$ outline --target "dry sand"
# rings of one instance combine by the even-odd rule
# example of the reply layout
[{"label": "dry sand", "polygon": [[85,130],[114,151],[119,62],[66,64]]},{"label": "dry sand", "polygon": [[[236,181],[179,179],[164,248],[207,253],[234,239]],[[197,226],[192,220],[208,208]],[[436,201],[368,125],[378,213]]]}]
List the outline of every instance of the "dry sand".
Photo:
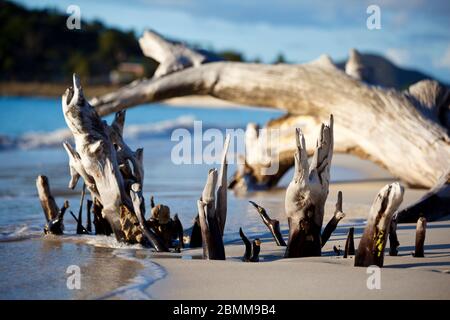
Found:
[{"label": "dry sand", "polygon": [[[367,163],[340,156],[335,162],[366,171],[366,175],[375,177],[358,182],[343,182],[333,183],[330,187],[330,194],[326,208],[325,224],[333,213],[337,190],[342,190],[344,195],[344,209],[346,216],[323,249],[323,257],[283,259],[284,248],[276,246],[269,233],[262,235],[261,263],[245,263],[240,260],[244,251],[244,246],[239,238],[226,246],[227,261],[201,261],[201,249],[188,249],[177,255],[171,254],[158,254],[151,260],[166,270],[167,275],[147,289],[149,295],[156,299],[450,299],[450,219],[428,223],[425,247],[425,258],[413,258],[410,252],[414,251],[415,231],[415,224],[402,224],[397,227],[400,244],[398,257],[392,257],[388,255],[389,242],[387,245],[384,266],[381,270],[381,289],[368,290],[367,285],[369,275],[366,268],[353,267],[353,257],[345,259],[341,256],[336,256],[333,250],[333,246],[344,248],[348,227],[355,226],[355,246],[357,247],[370,206],[378,191],[386,184],[393,181],[385,171]],[[415,201],[427,191],[406,188],[402,207]],[[279,194],[279,211],[272,216],[284,221],[285,217],[281,214],[284,194],[283,187],[270,192]],[[263,202],[265,192],[248,195],[249,200],[258,199]],[[287,231],[285,226],[282,231],[286,239]]]}]

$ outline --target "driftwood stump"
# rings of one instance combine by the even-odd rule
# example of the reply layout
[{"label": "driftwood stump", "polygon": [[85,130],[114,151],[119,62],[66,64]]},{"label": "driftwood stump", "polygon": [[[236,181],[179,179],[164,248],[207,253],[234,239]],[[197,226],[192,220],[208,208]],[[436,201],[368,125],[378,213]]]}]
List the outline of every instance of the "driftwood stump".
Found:
[{"label": "driftwood stump", "polygon": [[348,233],[345,245],[344,253],[343,258],[346,258],[351,255],[355,255],[354,236],[354,227],[350,227]]},{"label": "driftwood stump", "polygon": [[152,246],[158,251],[168,251],[162,242],[144,223],[145,208],[141,188],[144,176],[143,165],[143,149],[131,150],[123,140],[123,131],[125,120],[125,112],[117,112],[111,126],[104,122],[84,96],[79,78],[74,74],[72,87],[68,88],[62,98],[62,107],[65,120],[74,137],[75,148],[65,141],[64,146],[68,154],[71,177],[68,187],[74,189],[81,176],[94,201],[94,223],[97,233],[101,232],[108,233],[107,228],[103,228],[103,219],[107,221],[110,228],[118,240],[123,242],[148,244]]},{"label": "driftwood stump", "polygon": [[36,184],[37,189],[40,201],[46,220],[46,224],[44,228],[44,234],[54,234],[59,235],[63,234],[64,228],[64,216],[65,212],[69,206],[69,202],[65,201],[63,206],[60,211],[57,205],[55,200],[51,193],[48,178],[41,175],[37,177]]},{"label": "driftwood stump", "polygon": [[426,233],[426,227],[427,223],[426,218],[422,217],[420,217],[417,222],[416,227],[416,231],[415,248],[414,257],[424,257],[424,245]]},{"label": "driftwood stump", "polygon": [[281,233],[279,221],[275,219],[271,219],[264,208],[252,201],[249,201],[256,209],[265,224],[271,233],[274,239],[278,246],[286,246],[286,244]]},{"label": "driftwood stump", "polygon": [[371,265],[383,266],[384,258],[384,251],[393,214],[401,203],[403,199],[404,188],[398,183],[392,183],[382,188],[375,199],[372,205],[364,232],[358,247],[355,258],[355,266],[363,267],[367,267]]},{"label": "driftwood stump", "polygon": [[[225,141],[223,150],[221,167],[219,177],[216,169],[209,170],[208,177],[201,197],[197,202],[198,213],[202,239],[203,253],[203,258],[213,260],[225,260],[225,250],[223,242],[223,234],[225,225],[227,210],[227,201],[226,197],[227,187],[227,159],[226,157],[230,140],[229,134]],[[219,183],[218,188],[216,183]]]},{"label": "driftwood stump", "polygon": [[243,256],[242,261],[247,262],[259,262],[259,255],[260,251],[261,243],[260,239],[256,239],[251,243],[244,233],[242,229],[240,227],[239,232],[240,236],[245,246],[245,251]]},{"label": "driftwood stump", "polygon": [[338,223],[345,217],[345,213],[342,210],[342,192],[340,191],[339,190],[336,204],[336,208],[333,216],[328,223],[324,229],[321,236],[321,242],[322,247],[324,246],[331,236],[337,227]]},{"label": "driftwood stump", "polygon": [[398,255],[398,251],[397,249],[400,245],[397,235],[397,225],[398,213],[396,213],[393,217],[391,223],[389,231],[389,244],[390,242],[389,255],[392,256],[396,256]]},{"label": "driftwood stump", "polygon": [[289,238],[285,256],[289,258],[298,257],[317,256],[321,256],[321,231],[323,220],[325,202],[327,198],[329,190],[330,170],[333,151],[333,116],[330,116],[330,120],[328,125],[322,124],[316,146],[315,152],[310,167],[308,164],[308,159],[304,137],[300,129],[296,129],[297,150],[295,154],[295,169],[294,176],[286,191],[285,204],[285,208],[288,219],[289,227]]}]

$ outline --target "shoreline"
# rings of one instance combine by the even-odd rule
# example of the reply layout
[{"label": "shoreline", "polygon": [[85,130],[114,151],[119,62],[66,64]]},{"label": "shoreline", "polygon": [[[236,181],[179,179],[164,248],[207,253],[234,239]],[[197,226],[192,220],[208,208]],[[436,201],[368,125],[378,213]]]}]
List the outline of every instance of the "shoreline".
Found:
[{"label": "shoreline", "polygon": [[[64,83],[16,82],[0,82],[0,97],[28,97],[51,98],[60,98],[70,84],[70,82]],[[245,106],[208,96],[200,96],[194,95],[192,96],[181,97],[168,99],[160,102],[159,103],[174,107],[221,108],[232,108],[236,107],[243,108],[253,108],[249,106]],[[117,90],[125,85],[103,84],[105,85],[89,85],[84,88],[85,94],[90,99],[94,97],[103,95]],[[273,110],[273,108],[268,108],[258,107],[258,109],[262,109]]]}]

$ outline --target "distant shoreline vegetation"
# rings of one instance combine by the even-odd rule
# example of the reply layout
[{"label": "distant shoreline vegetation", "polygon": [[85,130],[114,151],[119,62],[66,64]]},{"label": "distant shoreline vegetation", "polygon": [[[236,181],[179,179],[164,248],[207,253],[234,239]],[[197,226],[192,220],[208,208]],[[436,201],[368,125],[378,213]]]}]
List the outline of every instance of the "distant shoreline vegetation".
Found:
[{"label": "distant shoreline vegetation", "polygon": [[[100,21],[81,22],[82,30],[70,30],[66,28],[67,14],[52,9],[32,10],[10,1],[0,0],[0,96],[60,96],[71,81],[72,74],[77,73],[83,80],[88,96],[96,96],[113,91],[120,86],[136,79],[152,77],[158,65],[156,61],[143,55],[139,46],[136,34],[132,31],[126,31],[106,26]],[[398,89],[405,89],[413,83],[431,77],[421,72],[399,68],[382,56],[371,54],[362,54],[363,63],[372,71],[372,83]],[[257,59],[252,61],[247,60],[243,54],[235,50],[216,51],[209,49],[210,53],[226,61],[261,62]],[[289,63],[281,52],[274,58],[273,63]],[[336,62],[337,67],[343,69],[346,62]],[[199,44],[191,44],[192,48],[199,49]]]},{"label": "distant shoreline vegetation", "polygon": [[[70,81],[72,73],[77,73],[83,78],[85,83],[91,85],[102,85],[112,83],[126,83],[139,77],[151,77],[156,69],[158,62],[143,56],[134,31],[125,31],[105,26],[101,21],[82,21],[82,30],[70,30],[66,28],[67,15],[53,9],[31,10],[10,1],[0,0],[0,82],[34,82],[61,83]],[[214,53],[224,60],[243,61],[243,54],[232,50]]]},{"label": "distant shoreline vegetation", "polygon": [[[65,91],[70,82],[53,83],[49,82],[27,82],[5,81],[0,81],[0,96],[16,96],[20,97],[25,96],[48,97],[60,97]],[[84,89],[86,96],[91,98],[96,96],[100,96],[119,89],[120,85],[110,84],[95,84],[84,87]]]}]

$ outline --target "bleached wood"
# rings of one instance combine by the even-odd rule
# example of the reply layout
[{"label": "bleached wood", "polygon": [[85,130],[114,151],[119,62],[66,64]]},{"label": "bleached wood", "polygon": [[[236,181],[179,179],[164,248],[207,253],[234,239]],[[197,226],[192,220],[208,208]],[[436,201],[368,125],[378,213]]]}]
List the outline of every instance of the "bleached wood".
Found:
[{"label": "bleached wood", "polygon": [[216,169],[209,170],[207,180],[200,199],[197,203],[199,218],[199,222],[202,236],[203,254],[204,259],[219,260],[225,260],[225,251],[223,241],[223,235],[225,226],[227,211],[227,154],[231,136],[227,135],[224,143],[220,170],[219,174]]},{"label": "bleached wood", "polygon": [[[335,135],[343,138],[336,141],[336,152],[350,153],[376,162],[410,185],[431,188],[448,166],[450,157],[450,141],[447,131],[443,126],[450,128],[449,90],[434,81],[421,81],[408,91],[404,92],[369,85],[354,78],[360,79],[363,66],[359,65],[356,51],[352,51],[347,71],[351,76],[334,66],[330,59],[324,56],[315,61],[300,65],[288,65],[284,64],[270,65],[230,62],[215,62],[197,65],[173,72],[164,76],[136,82],[113,93],[94,99],[92,103],[97,109],[100,115],[105,115],[144,103],[160,101],[165,99],[190,95],[207,95],[245,105],[277,108],[285,111],[291,116],[310,116],[320,123],[333,113],[336,118]],[[263,175],[264,163],[249,164],[245,177],[254,179],[234,179],[234,185],[242,190],[272,187],[293,163],[288,161],[280,165],[281,171],[271,176]],[[285,159],[283,152],[277,149],[278,144],[263,147],[271,150],[274,156],[279,155],[280,161]],[[155,41],[155,46],[160,46],[165,40],[160,37]],[[296,151],[291,143],[291,148],[283,151],[292,154]],[[278,120],[282,122],[293,122],[288,116]],[[159,54],[152,54],[155,59],[159,59]],[[166,46],[166,52],[170,50],[170,46]],[[438,113],[439,117],[429,115]]]},{"label": "bleached wood", "polygon": [[384,251],[388,236],[391,222],[393,215],[403,200],[404,188],[397,182],[385,186],[380,190],[373,203],[369,214],[366,226],[358,247],[355,258],[355,266],[366,267],[372,265],[383,266],[384,258]]},{"label": "bleached wood", "polygon": [[152,58],[160,63],[153,77],[160,77],[183,69],[189,67],[198,66],[208,60],[207,56],[189,48],[185,45],[181,43],[176,43],[165,39],[154,31],[147,30],[139,40],[139,44],[145,56]]},{"label": "bleached wood", "polygon": [[[133,152],[123,140],[123,131],[125,119],[125,111],[117,112],[111,126],[101,119],[84,97],[79,78],[74,74],[73,86],[67,90],[62,99],[62,103],[65,120],[74,137],[75,149],[65,141],[64,146],[70,158],[71,180],[68,187],[74,188],[80,177],[84,180],[92,198],[97,202],[95,208],[97,222],[102,219],[106,219],[118,240],[130,243],[149,243],[158,251],[167,251],[158,238],[141,223],[144,219],[145,210],[141,193],[131,188],[142,185],[144,176],[143,163],[143,149],[138,149]],[[142,205],[136,207],[138,199]]]},{"label": "bleached wood", "polygon": [[445,173],[443,174],[434,187],[416,202],[398,212],[398,223],[415,223],[423,214],[429,222],[438,220],[439,219],[450,214],[450,169]]},{"label": "bleached wood", "polygon": [[285,256],[290,258],[294,257],[317,256],[321,256],[321,230],[323,222],[325,202],[327,198],[329,190],[330,169],[333,151],[333,116],[331,115],[329,119],[329,125],[322,124],[317,141],[316,148],[310,165],[308,165],[308,159],[304,137],[300,129],[297,129],[296,136],[297,151],[294,156],[295,160],[295,167],[294,176],[286,191],[285,202],[285,209],[289,224],[289,238]]},{"label": "bleached wood", "polygon": [[222,155],[221,160],[221,167],[218,176],[218,181],[219,185],[217,189],[217,203],[216,207],[217,213],[216,213],[221,234],[223,236],[226,221],[227,211],[227,191],[228,187],[227,180],[228,169],[227,154],[229,147],[231,135],[227,135],[224,143]]}]

